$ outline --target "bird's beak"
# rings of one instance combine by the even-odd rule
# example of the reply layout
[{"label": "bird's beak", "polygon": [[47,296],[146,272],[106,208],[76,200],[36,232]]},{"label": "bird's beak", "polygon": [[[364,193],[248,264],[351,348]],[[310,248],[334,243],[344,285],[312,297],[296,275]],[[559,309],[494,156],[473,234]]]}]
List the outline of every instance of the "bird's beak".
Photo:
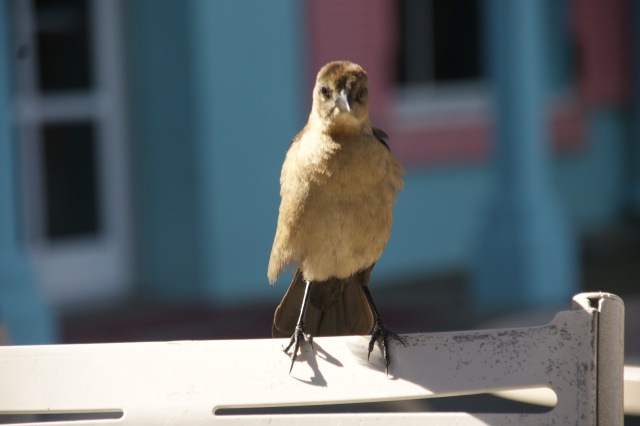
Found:
[{"label": "bird's beak", "polygon": [[347,91],[343,89],[344,90],[341,90],[335,101],[335,106],[339,108],[342,111],[350,112],[351,109],[349,104],[348,95]]}]

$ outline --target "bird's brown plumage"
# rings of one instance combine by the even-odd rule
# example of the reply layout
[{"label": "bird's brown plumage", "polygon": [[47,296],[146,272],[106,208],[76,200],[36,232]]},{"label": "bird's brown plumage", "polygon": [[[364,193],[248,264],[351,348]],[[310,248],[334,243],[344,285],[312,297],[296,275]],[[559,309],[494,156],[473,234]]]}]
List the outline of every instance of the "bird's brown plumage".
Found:
[{"label": "bird's brown plumage", "polygon": [[294,278],[274,317],[273,335],[279,337],[290,336],[296,325],[306,280],[312,282],[309,307],[306,314],[306,328],[311,335],[366,334],[373,325],[373,316],[361,288],[368,285],[370,271],[382,252],[390,233],[393,206],[397,193],[402,187],[402,168],[381,138],[385,132],[372,128],[368,113],[367,74],[360,66],[346,61],[328,63],[319,72],[313,94],[313,104],[307,125],[291,142],[281,173],[281,202],[276,233],[269,262],[268,277],[272,284],[287,265],[298,264]]}]

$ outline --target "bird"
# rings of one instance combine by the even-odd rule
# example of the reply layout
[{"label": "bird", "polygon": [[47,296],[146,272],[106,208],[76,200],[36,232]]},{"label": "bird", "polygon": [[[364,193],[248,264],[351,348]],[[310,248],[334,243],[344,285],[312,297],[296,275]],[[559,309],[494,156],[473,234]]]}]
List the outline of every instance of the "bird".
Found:
[{"label": "bird", "polygon": [[380,340],[387,376],[390,362],[388,338],[403,340],[385,326],[373,301],[369,288],[370,275],[389,238],[392,221],[392,208],[403,185],[404,169],[388,148],[386,132],[372,126],[369,113],[368,76],[362,67],[349,61],[333,61],[323,66],[317,74],[308,122],[292,140],[285,156],[280,178],[280,204],[275,236],[268,264],[267,277],[272,285],[287,266],[291,267],[293,278],[285,295],[275,311],[272,329],[272,337],[290,337],[289,344],[283,349],[286,354],[291,349],[291,372],[301,344],[306,341],[313,347],[313,336],[372,335],[367,349],[369,358],[376,342]]}]

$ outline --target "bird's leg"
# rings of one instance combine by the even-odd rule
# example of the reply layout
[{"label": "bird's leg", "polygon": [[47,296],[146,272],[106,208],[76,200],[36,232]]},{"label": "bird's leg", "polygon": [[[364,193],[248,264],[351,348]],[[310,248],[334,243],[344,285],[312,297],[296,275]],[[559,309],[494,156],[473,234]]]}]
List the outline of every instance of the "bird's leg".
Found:
[{"label": "bird's leg", "polygon": [[308,302],[311,285],[311,281],[305,280],[306,285],[299,318],[293,334],[287,347],[283,349],[286,354],[293,345],[293,351],[291,355],[291,365],[289,373],[291,373],[295,360],[296,360],[301,339],[307,342],[313,346],[312,336],[306,332],[304,321],[304,319]]},{"label": "bird's leg", "polygon": [[388,376],[388,368],[390,363],[390,359],[388,345],[388,339],[389,337],[400,341],[404,346],[405,342],[396,333],[388,329],[382,320],[380,315],[374,303],[370,292],[368,286],[362,286],[366,298],[374,316],[374,325],[371,334],[371,338],[368,347],[368,360],[376,342],[380,337],[382,352],[385,364],[385,371]]}]

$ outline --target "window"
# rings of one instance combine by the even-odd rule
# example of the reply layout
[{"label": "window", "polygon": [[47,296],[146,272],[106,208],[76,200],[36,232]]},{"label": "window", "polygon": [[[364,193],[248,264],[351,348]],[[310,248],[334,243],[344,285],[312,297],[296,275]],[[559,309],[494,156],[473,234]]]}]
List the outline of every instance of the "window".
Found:
[{"label": "window", "polygon": [[90,29],[90,3],[85,0],[36,0],[34,5],[35,13],[35,30],[38,49],[37,54],[38,69],[37,82],[41,93],[50,93],[58,91],[89,90],[93,86],[92,45]]},{"label": "window", "polygon": [[94,66],[95,48],[91,31],[92,2],[85,0],[36,0],[17,2],[21,47],[24,52],[19,61],[18,73],[22,152],[25,187],[25,204],[27,237],[31,245],[53,244],[80,238],[101,238],[104,228],[99,210],[103,182],[98,175],[98,166],[101,159],[97,157],[102,139],[99,127],[104,118],[97,108],[99,87]]},{"label": "window", "polygon": [[483,63],[484,54],[483,50],[481,5],[479,0],[398,0],[399,34],[400,40],[396,64],[397,88],[397,100],[396,109],[400,117],[406,119],[422,119],[444,114],[459,113],[486,108],[485,73]]},{"label": "window", "polygon": [[51,302],[59,306],[119,296],[131,282],[130,208],[126,142],[124,127],[123,67],[121,59],[120,0],[14,0],[12,4],[15,17],[15,35],[17,99],[16,112],[22,180],[22,198],[26,246],[44,292]]},{"label": "window", "polygon": [[400,85],[441,85],[451,83],[482,80],[484,73],[481,65],[482,55],[481,48],[480,13],[478,0],[403,0],[399,1],[401,25],[401,41],[398,56],[398,81]]},{"label": "window", "polygon": [[69,123],[45,123],[41,128],[41,148],[43,160],[43,181],[45,200],[44,204],[46,213],[45,236],[51,240],[83,235],[98,235],[101,227],[99,221],[96,160],[94,124],[89,120]]},{"label": "window", "polygon": [[[308,2],[310,60],[312,73],[329,60],[349,58],[363,65],[370,74],[370,91],[372,95],[372,117],[391,135],[394,153],[404,164],[419,166],[435,164],[486,160],[490,154],[491,121],[490,98],[486,62],[489,30],[484,24],[488,2],[481,0],[403,0],[368,2],[366,8],[359,2],[326,0]],[[573,62],[574,58],[572,28],[568,0],[538,0],[544,4],[545,78],[555,104],[550,111],[554,123],[553,131],[565,146],[581,141],[582,121],[571,95],[574,75]]]}]

